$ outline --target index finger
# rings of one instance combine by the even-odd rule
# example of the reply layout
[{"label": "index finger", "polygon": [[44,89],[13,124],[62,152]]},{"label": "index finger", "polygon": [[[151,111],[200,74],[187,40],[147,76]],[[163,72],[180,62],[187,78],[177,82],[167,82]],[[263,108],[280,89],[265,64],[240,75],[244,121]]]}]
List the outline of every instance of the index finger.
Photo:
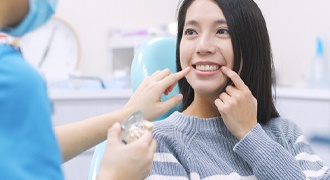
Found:
[{"label": "index finger", "polygon": [[162,85],[164,89],[166,89],[172,86],[174,87],[174,86],[177,82],[178,81],[184,77],[190,72],[191,68],[189,67],[188,67],[184,69],[183,70],[176,73],[171,74],[165,78],[163,79],[163,83]]},{"label": "index finger", "polygon": [[186,68],[178,72],[173,74],[175,77],[176,75],[177,80],[179,80],[186,76],[190,71],[192,69],[189,67]]},{"label": "index finger", "polygon": [[228,78],[230,78],[236,87],[237,88],[242,90],[246,88],[246,85],[245,84],[238,74],[229,68],[224,66],[223,67],[222,65],[221,70]]}]

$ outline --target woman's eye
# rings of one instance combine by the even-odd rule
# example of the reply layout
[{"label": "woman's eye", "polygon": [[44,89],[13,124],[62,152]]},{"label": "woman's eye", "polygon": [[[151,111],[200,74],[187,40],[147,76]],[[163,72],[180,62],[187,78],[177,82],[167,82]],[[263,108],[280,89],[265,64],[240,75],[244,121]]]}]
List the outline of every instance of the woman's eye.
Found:
[{"label": "woman's eye", "polygon": [[217,32],[217,34],[229,34],[229,30],[227,29],[219,29]]},{"label": "woman's eye", "polygon": [[187,35],[193,35],[198,33],[194,30],[192,29],[186,29],[184,34]]}]

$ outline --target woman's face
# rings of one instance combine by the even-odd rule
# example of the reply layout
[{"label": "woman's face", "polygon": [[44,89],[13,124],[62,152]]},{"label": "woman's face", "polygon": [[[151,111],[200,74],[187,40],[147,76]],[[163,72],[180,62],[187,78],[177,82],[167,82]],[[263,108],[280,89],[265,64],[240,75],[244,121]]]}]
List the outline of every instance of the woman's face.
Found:
[{"label": "woman's face", "polygon": [[191,72],[185,77],[197,94],[213,94],[218,95],[225,85],[228,79],[220,70],[220,66],[226,66],[232,69],[234,64],[234,55],[228,27],[222,11],[214,0],[195,0],[188,9],[187,12],[180,47],[180,62],[183,70],[186,67],[192,67]]}]

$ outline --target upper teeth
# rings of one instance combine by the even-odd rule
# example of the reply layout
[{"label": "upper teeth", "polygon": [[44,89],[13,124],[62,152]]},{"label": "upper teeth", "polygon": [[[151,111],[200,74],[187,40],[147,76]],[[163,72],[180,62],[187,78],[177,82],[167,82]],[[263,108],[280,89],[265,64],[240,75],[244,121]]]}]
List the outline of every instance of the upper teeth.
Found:
[{"label": "upper teeth", "polygon": [[212,71],[217,70],[221,67],[218,65],[196,65],[196,69],[198,70],[205,71]]}]

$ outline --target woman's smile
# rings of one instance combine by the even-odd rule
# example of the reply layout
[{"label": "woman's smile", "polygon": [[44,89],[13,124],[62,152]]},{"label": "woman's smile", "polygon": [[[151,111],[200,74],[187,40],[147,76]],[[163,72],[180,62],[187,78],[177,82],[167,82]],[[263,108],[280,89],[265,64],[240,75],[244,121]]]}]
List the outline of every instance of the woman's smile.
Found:
[{"label": "woman's smile", "polygon": [[192,65],[192,66],[195,71],[197,75],[202,76],[211,76],[216,74],[220,72],[221,72],[220,69],[221,65],[211,62],[199,62]]}]

